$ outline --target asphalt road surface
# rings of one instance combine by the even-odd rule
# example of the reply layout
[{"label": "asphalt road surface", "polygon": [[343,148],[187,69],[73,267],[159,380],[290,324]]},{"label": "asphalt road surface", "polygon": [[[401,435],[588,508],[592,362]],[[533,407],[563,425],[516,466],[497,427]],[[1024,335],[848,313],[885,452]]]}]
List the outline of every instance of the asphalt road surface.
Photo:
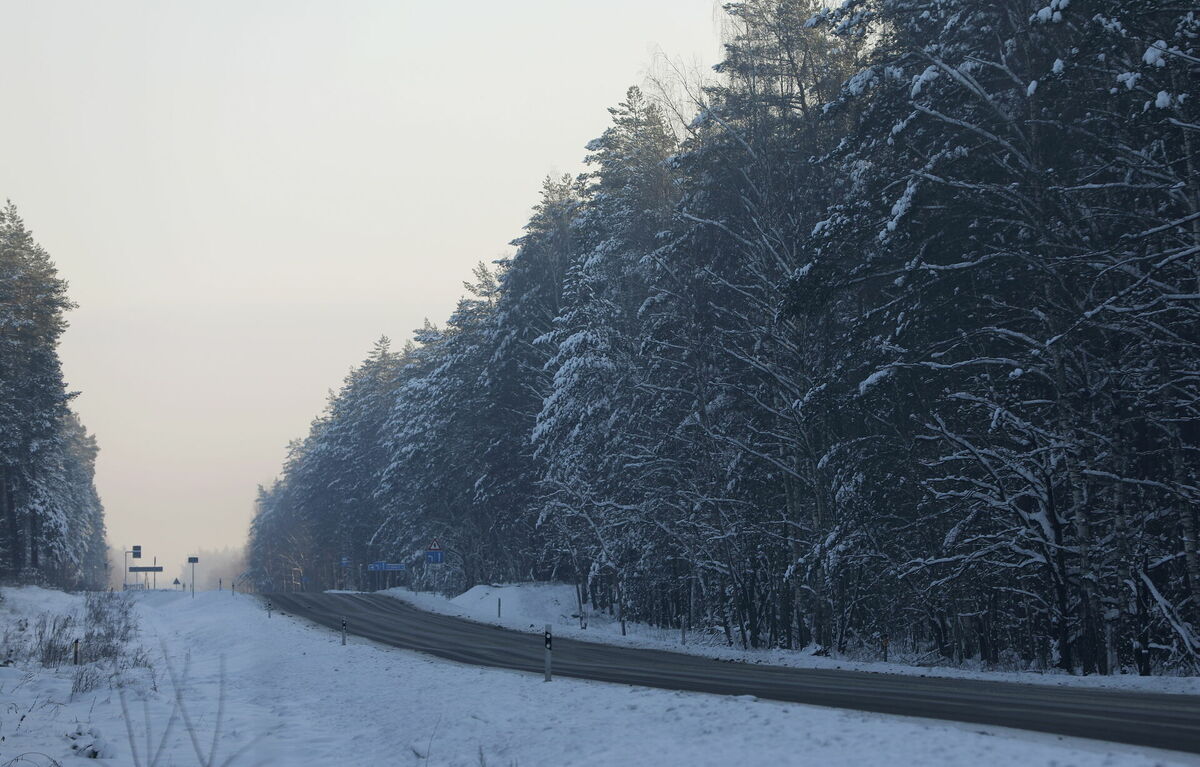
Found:
[{"label": "asphalt road surface", "polygon": [[[820,669],[802,669],[723,661],[664,651],[626,648],[555,637],[553,641],[553,671],[557,675],[659,688],[731,695],[751,695],[766,699],[1008,727],[1200,753],[1200,696],[1170,695]],[[340,631],[342,618],[346,619],[349,633],[382,643],[464,663],[543,673],[544,651],[541,626],[524,633],[421,611],[391,597],[363,594],[278,594],[265,595],[276,609]]]}]

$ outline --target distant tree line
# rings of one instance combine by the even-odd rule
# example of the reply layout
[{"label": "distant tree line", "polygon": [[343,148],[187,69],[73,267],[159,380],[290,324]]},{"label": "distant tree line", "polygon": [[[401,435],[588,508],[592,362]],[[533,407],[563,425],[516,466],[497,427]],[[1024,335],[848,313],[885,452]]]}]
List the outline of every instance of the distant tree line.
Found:
[{"label": "distant tree line", "polygon": [[251,533],[250,564],[263,589],[355,584],[358,564],[384,558],[419,567],[425,543],[436,536],[447,549],[447,589],[500,580],[573,579],[584,598],[633,619],[716,632],[741,645],[874,653],[882,642],[934,657],[1098,673],[1196,670],[1200,651],[1200,96],[1200,14],[1161,0],[851,0],[832,10],[812,0],[749,0],[727,4],[729,29],[717,83],[691,88],[688,110],[632,89],[588,151],[585,175],[549,180],[512,258],[478,271],[446,325],[426,325],[398,352],[382,340],[289,453],[280,481],[261,490]]},{"label": "distant tree line", "polygon": [[47,253],[36,243],[11,203],[0,210],[0,577],[10,583],[34,583],[72,588],[103,588],[108,580],[103,508],[93,482],[97,444],[68,406],[73,394],[65,389],[57,347],[66,325],[64,315],[71,307],[65,282],[60,279]]}]

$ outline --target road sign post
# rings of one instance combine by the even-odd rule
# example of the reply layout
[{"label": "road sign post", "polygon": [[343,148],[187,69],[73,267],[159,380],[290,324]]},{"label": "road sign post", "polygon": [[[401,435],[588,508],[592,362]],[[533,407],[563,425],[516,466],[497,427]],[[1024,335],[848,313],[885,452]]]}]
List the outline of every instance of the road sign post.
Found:
[{"label": "road sign post", "polygon": [[438,540],[435,538],[428,546],[426,552],[426,563],[432,565],[441,565],[444,561],[444,552]]},{"label": "road sign post", "polygon": [[191,596],[194,600],[195,590],[195,566],[199,560],[197,556],[189,556],[187,561],[191,566]]},{"label": "road sign post", "polygon": [[545,650],[544,673],[544,682],[550,682],[552,678],[551,652],[552,648],[552,636],[550,624],[545,624],[544,636]]},{"label": "road sign post", "polygon": [[128,579],[127,575],[129,571],[128,566],[128,560],[131,554],[136,559],[141,558],[141,545],[134,545],[128,550],[124,550],[126,572],[123,579],[123,587],[128,587]]}]

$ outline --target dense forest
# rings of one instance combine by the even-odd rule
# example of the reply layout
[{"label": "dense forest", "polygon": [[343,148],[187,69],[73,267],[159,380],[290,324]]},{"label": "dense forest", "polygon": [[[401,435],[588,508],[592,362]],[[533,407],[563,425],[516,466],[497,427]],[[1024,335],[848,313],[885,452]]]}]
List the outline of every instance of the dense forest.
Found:
[{"label": "dense forest", "polygon": [[0,210],[0,578],[9,583],[34,583],[71,588],[103,588],[107,582],[107,557],[103,509],[93,481],[97,444],[70,409],[72,394],[65,388],[57,346],[66,327],[65,314],[71,307],[65,282],[59,278],[47,252],[36,243],[11,202]]},{"label": "dense forest", "polygon": [[[674,82],[652,98],[634,87],[587,150],[587,173],[549,180],[511,258],[477,269],[458,307],[443,326],[428,324],[398,351],[382,339],[290,451],[279,481],[260,490],[250,543],[251,567],[261,589],[361,586],[360,564],[383,559],[408,563],[414,581],[456,590],[487,581],[554,579],[576,582],[582,598],[629,619],[712,632],[740,645],[874,653],[882,644],[932,657],[1088,673],[1176,673],[1200,668],[1200,100],[1200,15],[1186,4],[1138,0],[851,0],[833,9],[813,0],[750,0],[728,4],[723,60],[710,83]],[[448,552],[442,570],[423,569],[423,549],[436,536]]]}]

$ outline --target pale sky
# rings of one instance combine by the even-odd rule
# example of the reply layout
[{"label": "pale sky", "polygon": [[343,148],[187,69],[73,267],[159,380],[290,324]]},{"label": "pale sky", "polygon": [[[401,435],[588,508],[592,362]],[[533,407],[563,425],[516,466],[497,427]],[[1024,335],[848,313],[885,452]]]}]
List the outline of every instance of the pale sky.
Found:
[{"label": "pale sky", "polygon": [[382,333],[400,345],[426,316],[440,324],[448,317],[474,264],[503,256],[525,222],[545,175],[580,171],[585,142],[601,134],[628,85],[643,84],[660,51],[687,65],[706,68],[719,61],[718,4],[708,0],[340,1],[0,0],[0,69],[5,77],[0,136],[0,195],[14,200],[39,242],[50,252],[77,303],[60,352],[76,408],[101,445],[97,482],[106,507],[110,544],[141,545],[173,574],[191,550],[243,544],[257,486],[276,477],[289,440],[304,435],[329,393]]}]

